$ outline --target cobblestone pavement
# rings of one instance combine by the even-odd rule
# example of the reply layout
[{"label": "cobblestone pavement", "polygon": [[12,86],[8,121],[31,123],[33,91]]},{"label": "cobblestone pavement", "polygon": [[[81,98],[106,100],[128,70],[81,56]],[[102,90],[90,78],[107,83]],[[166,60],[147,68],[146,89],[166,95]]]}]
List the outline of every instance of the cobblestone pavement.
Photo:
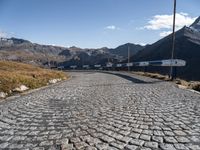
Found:
[{"label": "cobblestone pavement", "polygon": [[200,95],[186,90],[180,89],[171,83],[134,75],[122,74],[114,72],[112,73],[104,73],[87,72],[83,73],[71,73],[73,78],[69,80],[34,92],[12,100],[2,101],[0,104],[0,149],[33,149],[38,150],[49,149],[54,150],[62,148],[64,150],[76,149],[95,150],[116,150],[120,149],[133,150],[155,150],[159,149],[166,150],[200,150]]}]

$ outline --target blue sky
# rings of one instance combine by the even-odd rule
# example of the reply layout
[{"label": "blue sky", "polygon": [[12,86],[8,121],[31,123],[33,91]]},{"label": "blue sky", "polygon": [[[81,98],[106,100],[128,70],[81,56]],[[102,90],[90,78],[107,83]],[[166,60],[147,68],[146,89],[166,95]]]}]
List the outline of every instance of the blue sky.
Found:
[{"label": "blue sky", "polygon": [[[49,44],[53,44],[63,46],[75,46],[84,48],[111,47],[115,47],[128,42],[135,43],[141,43],[146,44],[155,42],[163,36],[169,34],[171,30],[171,16],[173,8],[173,0],[0,0],[0,36],[13,36],[26,39],[36,43]],[[200,15],[200,0],[177,0],[177,11],[178,15],[177,28],[178,29],[184,25],[188,25],[195,20],[194,19]]]}]

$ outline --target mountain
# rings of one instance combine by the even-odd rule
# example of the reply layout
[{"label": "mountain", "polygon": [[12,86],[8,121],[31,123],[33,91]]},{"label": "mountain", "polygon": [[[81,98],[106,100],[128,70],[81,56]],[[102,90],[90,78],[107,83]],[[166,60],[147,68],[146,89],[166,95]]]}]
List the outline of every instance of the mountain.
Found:
[{"label": "mountain", "polygon": [[[21,39],[13,38],[0,38],[0,60],[10,60],[23,62],[37,64],[42,65],[49,61],[64,61],[66,58],[67,51],[70,51],[66,48],[55,46],[47,45],[43,45],[32,43],[29,41]],[[59,55],[64,51],[65,51],[65,55]]]},{"label": "mountain", "polygon": [[85,64],[90,65],[99,64],[97,63],[105,64],[109,61],[110,62],[121,62],[127,59],[127,53],[128,45],[130,48],[130,53],[131,55],[135,54],[140,50],[144,47],[143,46],[131,44],[130,43],[123,45],[120,46],[114,49],[110,49],[106,47],[95,49],[83,49],[75,46],[68,48],[56,46],[48,45],[44,45],[33,43],[27,40],[14,38],[0,38],[0,60],[8,60],[17,61],[44,66],[49,66],[54,67],[62,65],[63,66],[67,67],[71,65],[80,65]]},{"label": "mountain", "polygon": [[[200,29],[199,31],[200,24],[199,26],[200,16],[190,27],[186,27],[186,26],[176,32],[176,38],[175,45],[174,58],[186,60],[187,64],[185,67],[182,67],[178,68],[178,77],[189,80],[200,80],[200,71],[199,67],[200,63]],[[147,46],[142,50],[138,52],[135,56],[130,59],[133,61],[147,61],[154,60],[169,59],[171,58],[172,40],[172,34],[158,41],[153,44]],[[147,67],[148,71],[158,72],[160,73],[167,74],[169,71],[169,69],[158,67]]]},{"label": "mountain", "polygon": [[113,54],[116,54],[124,57],[128,57],[128,47],[130,51],[130,56],[132,56],[136,54],[138,52],[144,48],[145,47],[138,44],[134,44],[128,43],[123,45],[122,45],[114,49],[110,49],[109,51]]},{"label": "mountain", "polygon": [[130,51],[130,56],[132,56],[134,55],[142,49],[144,48],[144,47],[140,45],[130,44],[132,43],[129,43],[125,44],[113,49],[110,49],[106,47],[101,48],[97,49],[81,49],[76,47],[72,47],[68,49],[75,51],[73,52],[76,53],[76,57],[70,61],[66,61],[61,64],[65,66],[76,65],[80,65],[78,66],[85,65],[89,65],[100,64],[104,65],[109,62],[114,63],[116,63],[121,62],[126,60],[128,56],[128,46]]}]

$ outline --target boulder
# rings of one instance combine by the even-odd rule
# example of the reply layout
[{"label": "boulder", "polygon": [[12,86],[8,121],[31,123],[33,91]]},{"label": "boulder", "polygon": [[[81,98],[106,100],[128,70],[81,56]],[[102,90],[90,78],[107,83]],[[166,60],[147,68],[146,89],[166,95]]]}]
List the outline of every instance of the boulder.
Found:
[{"label": "boulder", "polygon": [[14,89],[13,91],[16,92],[21,92],[25,91],[29,89],[27,86],[23,85],[21,85],[21,86]]},{"label": "boulder", "polygon": [[53,84],[57,83],[57,79],[53,79],[49,80],[50,85],[51,84]]},{"label": "boulder", "polygon": [[50,84],[54,84],[62,80],[60,79],[53,79],[49,80],[49,82]]},{"label": "boulder", "polygon": [[0,98],[5,98],[7,95],[8,94],[4,92],[0,92]]}]

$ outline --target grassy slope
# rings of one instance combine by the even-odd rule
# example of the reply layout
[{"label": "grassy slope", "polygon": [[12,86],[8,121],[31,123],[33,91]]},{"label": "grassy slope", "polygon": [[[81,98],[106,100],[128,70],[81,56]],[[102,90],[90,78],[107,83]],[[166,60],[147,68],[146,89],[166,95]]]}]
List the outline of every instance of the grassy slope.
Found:
[{"label": "grassy slope", "polygon": [[[200,91],[200,81],[188,81],[181,79],[178,78],[174,80],[175,83],[179,85],[182,85],[189,89],[194,89],[192,90]],[[158,73],[141,72],[140,72],[134,72],[134,73],[139,75],[146,76],[153,78],[159,79],[161,80],[170,81],[169,77],[166,75],[162,75]]]},{"label": "grassy slope", "polygon": [[0,93],[1,91],[4,92],[9,93],[9,91],[21,85],[25,85],[31,89],[32,89],[47,85],[48,81],[51,79],[58,79],[56,78],[66,79],[67,77],[67,75],[62,72],[58,71],[48,70],[49,69],[44,69],[34,66],[26,64],[9,61],[0,61]]}]

